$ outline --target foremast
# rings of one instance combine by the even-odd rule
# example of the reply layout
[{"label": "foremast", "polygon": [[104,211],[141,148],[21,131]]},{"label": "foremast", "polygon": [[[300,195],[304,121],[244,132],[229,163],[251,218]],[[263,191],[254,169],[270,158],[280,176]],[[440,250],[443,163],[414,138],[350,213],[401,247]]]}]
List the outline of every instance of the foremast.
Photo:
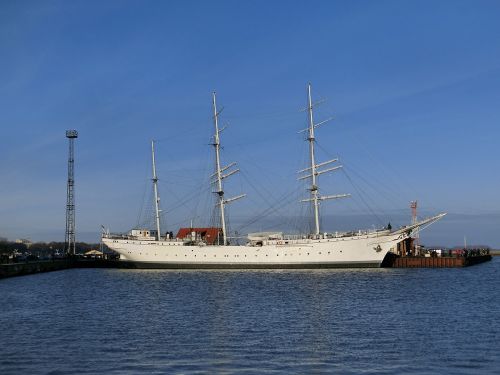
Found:
[{"label": "foremast", "polygon": [[234,169],[224,174],[223,173],[236,165],[235,162],[228,164],[227,166],[221,167],[220,149],[220,134],[224,129],[219,129],[219,125],[218,118],[222,110],[217,111],[216,98],[216,93],[213,91],[213,98],[212,102],[213,104],[214,122],[215,132],[213,145],[215,150],[215,173],[210,177],[215,177],[216,191],[214,192],[218,195],[218,200],[217,204],[220,211],[220,226],[222,231],[223,245],[227,245],[227,231],[225,215],[225,205],[229,203],[244,197],[247,194],[242,194],[235,197],[226,199],[224,198],[223,179],[224,179],[240,171],[238,168]]},{"label": "foremast", "polygon": [[303,177],[299,177],[299,180],[310,178],[311,184],[308,190],[310,190],[310,198],[301,200],[304,202],[311,202],[314,216],[314,233],[317,237],[320,233],[319,206],[322,200],[338,199],[351,196],[350,194],[328,195],[321,196],[319,193],[318,178],[319,175],[337,170],[343,167],[340,165],[320,170],[319,168],[338,161],[338,158],[316,164],[315,156],[315,129],[321,125],[331,120],[333,118],[330,118],[314,125],[313,114],[313,109],[314,105],[312,101],[311,90],[311,85],[309,82],[308,87],[308,104],[307,108],[308,112],[308,128],[304,130],[308,132],[307,140],[309,144],[310,167],[303,169],[297,173],[311,172]]},{"label": "foremast", "polygon": [[157,234],[156,238],[159,242],[161,237],[160,224],[160,214],[159,203],[160,199],[157,186],[158,180],[156,172],[155,155],[154,144],[154,140],[151,141],[152,161],[152,178],[154,194],[155,206],[155,218]]}]

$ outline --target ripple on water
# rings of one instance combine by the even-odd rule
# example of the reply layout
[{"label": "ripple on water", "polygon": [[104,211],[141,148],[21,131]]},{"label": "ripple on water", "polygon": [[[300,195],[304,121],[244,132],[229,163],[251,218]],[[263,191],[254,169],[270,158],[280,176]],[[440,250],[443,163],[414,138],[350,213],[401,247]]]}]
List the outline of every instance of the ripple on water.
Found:
[{"label": "ripple on water", "polygon": [[2,280],[0,286],[2,300],[0,346],[2,350],[0,369],[1,374],[36,373],[64,374],[109,373],[239,373],[243,374],[284,373],[370,373],[389,374],[412,373],[493,373],[500,365],[498,349],[500,301],[498,289],[493,287],[498,279],[500,268],[496,259],[489,263],[465,269],[415,269],[252,271],[198,271],[77,269]]}]

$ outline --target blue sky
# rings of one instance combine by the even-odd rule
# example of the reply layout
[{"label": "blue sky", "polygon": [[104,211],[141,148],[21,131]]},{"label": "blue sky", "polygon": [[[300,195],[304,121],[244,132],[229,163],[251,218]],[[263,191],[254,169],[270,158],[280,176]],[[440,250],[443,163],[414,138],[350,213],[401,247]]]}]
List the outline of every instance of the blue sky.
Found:
[{"label": "blue sky", "polygon": [[[76,168],[77,240],[97,241],[101,223],[115,231],[128,230],[138,223],[143,201],[147,201],[150,170],[149,140],[157,139],[158,174],[167,230],[174,230],[193,219],[201,226],[210,212],[210,191],[200,188],[210,173],[211,92],[216,90],[223,110],[221,120],[229,125],[222,135],[224,161],[238,161],[242,173],[226,185],[229,196],[247,192],[248,197],[230,207],[230,215],[239,230],[264,229],[305,212],[297,201],[306,191],[296,180],[296,170],[303,168],[308,147],[297,132],[306,126],[305,106],[307,82],[313,83],[313,97],[327,99],[314,114],[318,121],[333,115],[335,120],[318,129],[318,158],[324,160],[338,155],[345,171],[320,179],[323,194],[352,193],[352,199],[322,204],[323,225],[328,231],[378,226],[390,221],[398,225],[409,220],[409,200],[418,199],[421,217],[446,210],[450,215],[421,235],[425,244],[459,245],[467,235],[468,242],[500,247],[499,155],[497,150],[500,133],[500,3],[493,1],[339,1],[286,2],[182,1],[1,1],[0,14],[0,237],[60,240],[64,238],[67,148],[66,129],[77,128]],[[275,207],[270,216],[250,227],[239,225],[264,212],[269,205]]]}]

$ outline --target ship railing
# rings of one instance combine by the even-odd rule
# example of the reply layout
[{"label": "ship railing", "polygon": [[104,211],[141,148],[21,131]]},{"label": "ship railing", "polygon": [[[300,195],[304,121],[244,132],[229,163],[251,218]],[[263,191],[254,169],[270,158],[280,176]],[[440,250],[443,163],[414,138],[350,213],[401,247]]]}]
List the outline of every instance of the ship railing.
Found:
[{"label": "ship railing", "polygon": [[[130,234],[124,233],[103,233],[101,238],[114,239],[134,240],[139,241],[156,241],[156,237],[135,236]],[[180,242],[184,241],[182,239],[172,238],[168,238],[162,237],[161,240],[163,242]]]},{"label": "ship railing", "polygon": [[128,234],[118,233],[103,233],[102,236],[102,238],[115,239],[129,239],[130,236]]},{"label": "ship railing", "polygon": [[133,236],[129,234],[121,233],[110,233],[106,234],[103,234],[103,238],[113,239],[134,240],[139,240],[142,239],[136,236]]},{"label": "ship railing", "polygon": [[337,231],[332,233],[326,232],[318,235],[310,234],[287,234],[283,236],[283,240],[288,241],[302,240],[313,239],[329,239],[351,237],[357,236],[376,235],[383,235],[388,234],[389,230],[385,228],[380,229],[373,229],[353,231],[339,232]]}]

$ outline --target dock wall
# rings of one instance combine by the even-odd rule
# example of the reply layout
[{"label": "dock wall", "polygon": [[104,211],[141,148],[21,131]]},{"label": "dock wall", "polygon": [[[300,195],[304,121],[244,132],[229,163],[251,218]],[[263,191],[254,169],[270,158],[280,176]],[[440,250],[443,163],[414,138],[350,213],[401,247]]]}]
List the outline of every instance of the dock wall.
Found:
[{"label": "dock wall", "polygon": [[37,273],[55,271],[74,267],[74,262],[69,259],[61,259],[59,260],[54,260],[40,261],[19,263],[5,264],[0,264],[0,278],[28,275]]}]

